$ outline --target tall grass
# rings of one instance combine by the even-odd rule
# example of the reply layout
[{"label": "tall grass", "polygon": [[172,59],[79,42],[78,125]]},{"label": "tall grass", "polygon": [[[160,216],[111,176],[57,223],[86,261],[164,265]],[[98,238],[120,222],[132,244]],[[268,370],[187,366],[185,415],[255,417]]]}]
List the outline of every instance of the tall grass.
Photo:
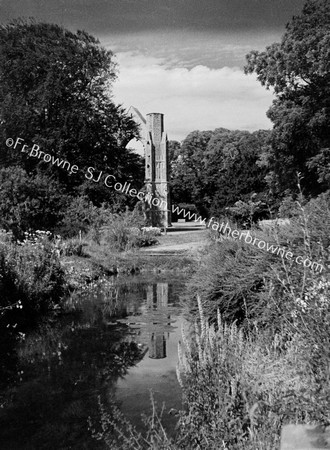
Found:
[{"label": "tall grass", "polygon": [[157,423],[157,442],[149,439],[150,425],[145,436],[138,435],[132,426],[120,427],[125,420],[119,413],[116,426],[111,427],[112,433],[125,436],[125,447],[112,447],[108,448],[209,450],[278,450],[281,426],[288,423],[317,423],[328,427],[330,423],[329,393],[330,373],[330,294],[329,259],[330,194],[326,193],[309,202],[298,201],[289,228],[276,228],[269,232],[256,229],[252,231],[263,240],[277,243],[293,253],[321,263],[325,270],[319,273],[280,256],[265,252],[245,243],[227,239],[214,245],[201,263],[193,279],[188,286],[188,296],[192,291],[187,307],[196,326],[189,336],[184,333],[179,352],[178,379],[182,388],[185,410],[179,413],[177,435],[171,441],[158,427],[157,414],[154,410],[152,424]]},{"label": "tall grass", "polygon": [[[202,307],[200,302],[200,320],[193,337],[184,337],[184,345],[179,351],[180,359],[178,374],[188,412],[181,416],[179,448],[207,449],[269,450],[278,448],[280,429],[283,424],[289,422],[293,423],[320,420],[324,412],[321,405],[306,394],[317,385],[317,380],[311,374],[309,362],[306,358],[306,341],[301,341],[301,335],[297,333],[288,337],[281,334],[276,334],[270,338],[268,333],[262,332],[247,335],[235,324],[224,324],[219,313],[216,322],[211,325],[202,312]],[[185,442],[191,443],[185,446]]]},{"label": "tall grass", "polygon": [[[170,439],[162,425],[161,418],[163,411],[159,414],[152,401],[153,409],[150,417],[146,419],[146,434],[138,433],[117,408],[109,410],[100,404],[101,417],[98,431],[92,425],[94,437],[103,440],[108,448],[141,450],[146,449],[220,450],[278,450],[281,427],[287,423],[320,423],[324,425],[329,423],[328,372],[325,366],[321,364],[316,371],[312,353],[315,345],[315,340],[310,341],[300,328],[290,334],[277,333],[270,337],[268,332],[262,331],[247,334],[235,324],[226,324],[218,312],[216,321],[211,324],[205,314],[199,299],[199,316],[194,328],[189,334],[183,332],[182,342],[179,346],[179,363],[177,369],[178,380],[182,388],[185,410],[179,413],[176,437]],[[327,324],[330,317],[330,312],[327,308]],[[323,332],[329,332],[330,328],[323,328]]]},{"label": "tall grass", "polygon": [[89,418],[89,426],[92,436],[97,440],[104,441],[106,448],[120,450],[175,450],[178,448],[176,444],[167,434],[162,423],[162,417],[165,409],[159,411],[151,393],[151,399],[152,411],[149,416],[146,415],[142,418],[146,428],[145,434],[139,433],[136,429],[126,418],[117,407],[113,404],[107,407],[99,400],[99,406],[100,418],[99,423],[96,424]]},{"label": "tall grass", "polygon": [[[295,298],[303,298],[306,292],[317,282],[328,278],[330,265],[330,194],[326,193],[304,205],[302,201],[295,202],[296,214],[291,218],[290,227],[276,227],[268,231],[255,228],[250,231],[251,235],[261,240],[278,246],[292,252],[294,258],[290,261],[281,255],[273,254],[240,240],[226,239],[215,243],[204,259],[199,269],[188,285],[187,291],[199,294],[205,311],[211,318],[215,318],[218,308],[226,321],[236,320],[245,325],[272,328],[277,332],[288,321],[292,320],[292,311],[295,307]],[[325,269],[316,272],[294,261],[297,256],[319,263]],[[197,312],[196,294],[187,299],[189,310]]]}]

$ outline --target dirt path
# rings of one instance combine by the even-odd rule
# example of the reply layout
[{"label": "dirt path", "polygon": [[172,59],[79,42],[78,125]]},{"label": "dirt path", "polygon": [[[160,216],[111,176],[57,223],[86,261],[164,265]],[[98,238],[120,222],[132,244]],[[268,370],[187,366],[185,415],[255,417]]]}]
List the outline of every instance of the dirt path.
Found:
[{"label": "dirt path", "polygon": [[207,229],[200,227],[193,227],[188,224],[183,224],[177,225],[175,224],[172,229],[168,229],[166,235],[164,234],[158,238],[159,244],[155,246],[140,249],[140,252],[150,255],[156,255],[183,254],[192,252],[204,247],[207,242]]}]

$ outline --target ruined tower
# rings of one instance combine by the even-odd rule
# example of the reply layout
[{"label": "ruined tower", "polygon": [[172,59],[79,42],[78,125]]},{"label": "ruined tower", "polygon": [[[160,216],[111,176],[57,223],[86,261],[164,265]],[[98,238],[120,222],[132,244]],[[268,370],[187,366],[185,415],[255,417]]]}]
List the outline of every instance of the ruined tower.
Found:
[{"label": "ruined tower", "polygon": [[168,139],[164,129],[164,115],[159,113],[147,113],[146,128],[147,132],[145,148],[145,157],[146,161],[145,176],[145,183],[148,191],[152,197],[151,201],[149,202],[151,209],[152,221],[153,225],[157,225],[161,224],[167,227],[171,225],[170,208],[170,198],[168,185],[169,181]]},{"label": "ruined tower", "polygon": [[145,184],[148,195],[146,195],[150,220],[153,226],[162,226],[166,227],[171,226],[171,210],[169,186],[169,168],[168,145],[167,135],[164,129],[164,115],[160,113],[148,113],[146,121],[136,108],[131,107],[129,111],[136,122],[140,125],[141,131],[141,137],[145,151]]}]

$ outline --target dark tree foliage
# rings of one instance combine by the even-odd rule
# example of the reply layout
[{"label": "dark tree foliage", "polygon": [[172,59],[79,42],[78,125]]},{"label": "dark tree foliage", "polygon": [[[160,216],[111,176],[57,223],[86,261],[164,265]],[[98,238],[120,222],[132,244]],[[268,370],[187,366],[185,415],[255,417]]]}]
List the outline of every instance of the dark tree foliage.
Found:
[{"label": "dark tree foliage", "polygon": [[180,142],[174,140],[170,140],[168,144],[168,148],[169,158],[170,163],[174,161],[178,156],[180,154],[181,146]]},{"label": "dark tree foliage", "polygon": [[176,159],[172,165],[172,177],[171,184],[172,200],[177,203],[195,203],[201,213],[206,213],[204,196],[205,197],[207,193],[205,185],[204,159],[206,150],[213,133],[212,131],[194,131],[188,135],[182,143],[180,152]]},{"label": "dark tree foliage", "polygon": [[0,229],[10,230],[14,233],[15,237],[22,238],[22,231],[30,229],[41,229],[48,230],[53,229],[57,222],[61,220],[63,216],[65,207],[69,201],[69,197],[64,194],[63,190],[57,181],[48,177],[40,172],[33,176],[28,174],[22,168],[16,167],[4,168],[0,170]]},{"label": "dark tree foliage", "polygon": [[280,43],[274,43],[263,52],[253,51],[247,55],[246,73],[256,73],[259,81],[267,88],[273,88],[277,98],[268,112],[268,116],[274,124],[274,130],[272,138],[272,149],[269,156],[272,186],[277,193],[288,189],[296,191],[297,179],[296,173],[300,172],[304,178],[303,183],[306,195],[315,195],[329,188],[329,178],[326,173],[330,167],[329,149],[330,145],[330,6],[329,0],[311,0],[306,3],[300,16],[294,17],[288,25]]},{"label": "dark tree foliage", "polygon": [[248,201],[251,196],[259,193],[261,198],[265,198],[267,186],[265,180],[266,170],[257,163],[267,147],[267,142],[269,138],[269,132],[265,131],[259,131],[254,133],[250,133],[246,131],[231,131],[223,129],[215,130],[214,136],[210,140],[206,154],[206,171],[209,192],[213,193],[211,210],[213,214],[224,214],[225,208],[231,206],[239,200]]},{"label": "dark tree foliage", "polygon": [[241,131],[236,131],[220,128],[213,131],[195,131],[189,134],[182,144],[179,155],[172,165],[172,195],[175,203],[194,203],[200,214],[207,217],[210,213],[214,215],[224,213],[226,207],[231,206],[238,200],[248,200],[252,194],[265,194],[267,188],[265,177],[267,168],[263,161],[264,156],[268,151],[270,131],[261,131],[252,133]]},{"label": "dark tree foliage", "polygon": [[[138,134],[136,125],[121,106],[115,105],[111,98],[111,86],[116,77],[116,66],[111,52],[101,47],[98,40],[84,31],[73,33],[58,26],[44,23],[25,22],[19,20],[0,27],[0,114],[1,120],[0,137],[2,148],[2,163],[9,165],[18,164],[29,171],[36,171],[37,161],[21,153],[19,149],[6,149],[4,143],[7,138],[20,136],[30,147],[34,143],[40,145],[41,150],[67,160],[81,169],[76,175],[70,177],[67,171],[51,166],[51,170],[70,190],[83,182],[84,169],[91,166],[123,178],[131,176],[136,179],[141,176],[141,161],[136,159],[134,165],[128,150],[125,149],[126,144]],[[38,165],[43,168],[48,165],[39,161]]]}]

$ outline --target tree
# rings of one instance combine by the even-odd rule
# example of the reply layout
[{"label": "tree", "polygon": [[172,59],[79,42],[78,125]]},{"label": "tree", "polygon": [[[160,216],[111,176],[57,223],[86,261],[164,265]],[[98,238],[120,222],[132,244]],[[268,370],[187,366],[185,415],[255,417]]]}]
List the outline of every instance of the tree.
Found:
[{"label": "tree", "polygon": [[40,173],[35,176],[28,175],[22,168],[16,167],[0,169],[0,227],[6,230],[10,230],[14,233],[15,237],[23,238],[23,231],[30,229],[35,229],[52,230],[62,218],[64,213],[64,209],[69,201],[69,197],[65,195],[58,182]]},{"label": "tree", "polygon": [[174,140],[170,140],[168,143],[168,147],[169,159],[170,164],[174,161],[176,160],[180,153],[181,147],[181,146],[180,142]]},{"label": "tree", "polygon": [[262,167],[258,163],[260,157],[267,147],[267,140],[269,137],[269,132],[260,130],[254,133],[250,133],[246,131],[231,131],[224,129],[217,129],[214,134],[208,145],[206,154],[205,177],[208,183],[208,192],[212,193],[211,202],[211,210],[213,215],[225,214],[225,209],[232,205],[239,200],[249,201],[251,196],[259,194],[258,199],[266,199],[266,184],[265,180],[266,170]]},{"label": "tree", "polygon": [[206,209],[204,204],[205,188],[204,163],[205,153],[208,143],[212,136],[213,131],[194,131],[188,135],[182,143],[180,152],[172,166],[172,175],[171,184],[172,200],[175,202],[195,203],[200,213],[205,215]]},{"label": "tree", "polygon": [[[111,88],[116,76],[116,66],[111,52],[101,47],[98,40],[84,31],[74,33],[52,24],[17,21],[0,27],[0,111],[1,123],[0,136],[2,143],[8,138],[20,137],[31,147],[34,142],[45,152],[67,160],[81,169],[76,175],[70,176],[67,171],[52,166],[52,173],[70,189],[81,184],[84,179],[84,169],[91,166],[122,178],[139,174],[130,163],[128,172],[126,165],[129,153],[125,148],[127,143],[138,134],[137,127],[133,120],[127,115],[122,107],[114,104],[111,98]],[[37,162],[17,149],[6,149],[6,165],[19,165],[29,171],[37,171]],[[38,161],[39,168],[45,167],[45,163]]]},{"label": "tree", "polygon": [[226,207],[231,206],[238,200],[249,200],[251,195],[264,193],[266,189],[265,175],[267,170],[259,161],[268,148],[269,132],[261,130],[252,134],[245,131],[235,131],[221,128],[211,131],[195,131],[189,134],[182,144],[180,152],[172,167],[172,192],[175,203],[194,203],[201,215],[205,216],[224,213]]},{"label": "tree", "polygon": [[293,18],[287,26],[286,31],[280,43],[274,43],[263,52],[253,51],[247,55],[246,73],[256,73],[259,81],[268,89],[272,87],[277,97],[268,112],[268,116],[272,121],[274,125],[272,140],[272,149],[269,156],[270,172],[270,179],[272,187],[276,192],[284,192],[287,188],[295,192],[297,181],[296,173],[300,172],[304,178],[305,194],[314,195],[329,188],[329,178],[325,176],[322,166],[329,163],[330,135],[329,131],[330,121],[330,3],[326,0],[309,0],[305,5],[301,15]]}]

